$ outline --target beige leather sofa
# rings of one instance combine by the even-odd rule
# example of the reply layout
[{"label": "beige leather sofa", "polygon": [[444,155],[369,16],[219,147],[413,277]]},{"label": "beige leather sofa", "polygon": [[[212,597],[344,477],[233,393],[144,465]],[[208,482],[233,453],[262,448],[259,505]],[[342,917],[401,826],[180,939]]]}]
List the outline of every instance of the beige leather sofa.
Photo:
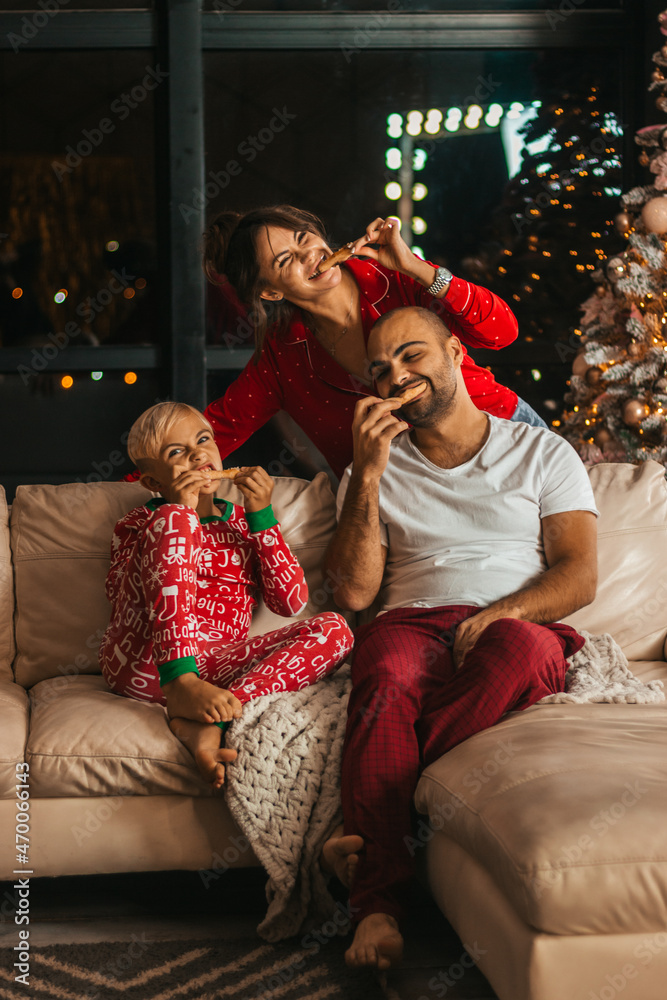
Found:
[{"label": "beige leather sofa", "polygon": [[[542,705],[506,717],[499,725],[468,740],[426,770],[416,791],[419,810],[430,814],[415,838],[415,851],[424,851],[433,895],[503,1000],[665,1000],[667,976],[667,706],[621,705]],[[98,671],[96,649],[109,616],[103,588],[114,521],[146,496],[138,484],[116,484],[20,487],[8,522],[4,501],[0,508],[0,878],[15,881],[16,767],[26,761],[30,770],[29,869],[37,876],[171,869],[202,869],[213,878],[227,867],[257,863],[219,798],[200,780],[189,755],[168,729],[162,709],[112,695]],[[667,493],[663,467],[649,462],[645,466],[601,465],[591,471],[600,517],[600,587],[595,603],[570,618],[575,627],[614,634],[642,679],[667,678]],[[325,476],[308,483],[290,478],[276,481],[275,506],[287,539],[306,570],[312,595],[305,615],[333,607],[318,566],[334,523],[334,500]],[[440,969],[429,985],[428,999],[445,995],[464,967]],[[255,616],[253,632],[274,627],[281,622],[262,607]]]}]

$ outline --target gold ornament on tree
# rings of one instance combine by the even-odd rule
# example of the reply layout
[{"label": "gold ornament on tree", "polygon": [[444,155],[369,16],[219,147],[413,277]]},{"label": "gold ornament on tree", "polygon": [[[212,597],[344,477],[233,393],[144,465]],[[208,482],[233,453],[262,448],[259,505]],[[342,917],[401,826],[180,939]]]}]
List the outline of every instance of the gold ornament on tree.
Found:
[{"label": "gold ornament on tree", "polygon": [[623,210],[615,216],[615,227],[620,234],[624,234],[630,229],[631,221],[629,214]]},{"label": "gold ornament on tree", "polygon": [[667,232],[667,198],[663,197],[657,197],[648,201],[644,206],[641,214],[642,222],[648,231],[660,234]]},{"label": "gold ornament on tree", "polygon": [[644,399],[628,399],[623,405],[623,419],[626,425],[630,427],[638,427],[647,414],[648,410]]},{"label": "gold ornament on tree", "polygon": [[592,386],[600,383],[604,371],[598,366],[592,366],[585,372],[585,379],[588,384]]}]

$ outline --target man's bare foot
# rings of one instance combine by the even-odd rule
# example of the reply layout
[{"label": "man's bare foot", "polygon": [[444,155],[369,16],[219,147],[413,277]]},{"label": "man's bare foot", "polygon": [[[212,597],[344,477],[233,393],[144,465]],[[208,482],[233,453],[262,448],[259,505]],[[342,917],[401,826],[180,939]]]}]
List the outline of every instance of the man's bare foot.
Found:
[{"label": "man's bare foot", "polygon": [[341,825],[324,844],[320,857],[320,865],[325,871],[335,874],[342,884],[350,889],[359,860],[358,853],[364,846],[363,839],[357,835],[343,835],[343,828]]},{"label": "man's bare foot", "polygon": [[162,687],[162,692],[165,696],[167,711],[170,718],[180,718],[210,724],[240,718],[242,711],[242,704],[231,692],[203,680],[195,672],[188,672],[176,678]]},{"label": "man's bare foot", "polygon": [[225,777],[225,764],[233,762],[237,756],[237,751],[221,747],[222,732],[218,726],[176,717],[170,720],[170,727],[173,732],[192,754],[199,770],[206,781],[210,782],[216,790],[223,785]]},{"label": "man's bare foot", "polygon": [[382,913],[373,913],[362,919],[356,929],[352,945],[344,954],[347,965],[358,967],[369,966],[384,971],[401,959],[403,951],[403,939],[394,916]]}]

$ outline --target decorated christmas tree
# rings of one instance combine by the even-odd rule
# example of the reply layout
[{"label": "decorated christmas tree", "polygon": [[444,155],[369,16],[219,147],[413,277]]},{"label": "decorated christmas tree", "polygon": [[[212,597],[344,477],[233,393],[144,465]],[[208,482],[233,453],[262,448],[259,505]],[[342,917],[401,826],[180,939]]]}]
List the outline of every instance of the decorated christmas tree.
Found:
[{"label": "decorated christmas tree", "polygon": [[[553,424],[578,450],[585,462],[656,460],[667,465],[667,237],[667,123],[641,128],[634,139],[642,150],[639,160],[654,175],[653,184],[634,188],[621,197],[621,211],[616,217],[616,226],[625,238],[625,248],[610,258],[594,273],[595,291],[583,302],[581,323],[572,337],[574,358],[563,420]],[[656,95],[656,107],[667,113],[667,43],[652,56],[655,65],[649,90]],[[661,33],[667,36],[667,9],[658,16]]]},{"label": "decorated christmas tree", "polygon": [[471,278],[491,288],[511,306],[519,321],[520,339],[542,343],[551,351],[558,340],[566,342],[577,319],[580,302],[593,289],[592,275],[619,241],[612,222],[616,201],[621,192],[620,129],[615,110],[615,91],[599,64],[582,67],[579,59],[568,59],[559,50],[536,69],[543,100],[521,130],[523,149],[520,169],[506,187],[502,203],[495,212],[480,254],[465,261]]}]

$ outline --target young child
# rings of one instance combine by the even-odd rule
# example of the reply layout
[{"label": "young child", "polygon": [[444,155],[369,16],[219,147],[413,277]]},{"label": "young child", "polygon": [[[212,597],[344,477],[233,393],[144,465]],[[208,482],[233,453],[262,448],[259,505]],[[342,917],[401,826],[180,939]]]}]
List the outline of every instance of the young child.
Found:
[{"label": "young child", "polygon": [[141,484],[162,496],[134,509],[115,525],[106,591],[112,606],[111,620],[100,646],[100,666],[109,686],[121,695],[166,705],[172,731],[189,747],[203,776],[217,789],[224,783],[224,764],[236,758],[236,752],[221,748],[221,732],[232,719],[241,717],[243,703],[269,693],[303,688],[335,669],[351,651],[353,638],[345,619],[335,613],[324,613],[252,639],[247,639],[257,589],[271,611],[287,618],[301,612],[308,597],[304,573],[283,538],[270,504],[274,482],[261,467],[242,468],[233,481],[245,498],[244,507],[214,497],[222,464],[211,426],[201,412],[185,404],[165,402],[147,409],[130,428],[128,453],[139,469]]}]

